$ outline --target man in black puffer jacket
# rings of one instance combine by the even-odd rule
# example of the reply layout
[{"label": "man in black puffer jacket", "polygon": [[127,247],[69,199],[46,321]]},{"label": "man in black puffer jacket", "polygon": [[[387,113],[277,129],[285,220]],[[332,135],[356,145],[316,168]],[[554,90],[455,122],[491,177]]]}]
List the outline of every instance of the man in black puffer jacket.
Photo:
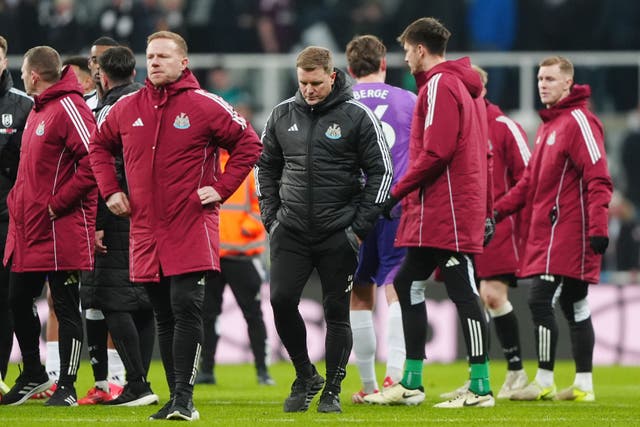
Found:
[{"label": "man in black puffer jacket", "polygon": [[306,328],[298,310],[301,293],[313,269],[317,269],[322,285],[324,311],[327,326],[326,349],[327,381],[318,406],[318,412],[341,412],[339,392],[352,345],[352,335],[349,322],[349,304],[359,245],[373,226],[381,211],[380,205],[387,199],[393,172],[389,150],[380,123],[371,110],[353,98],[351,87],[342,71],[333,68],[331,53],[324,47],[308,47],[299,54],[296,65],[299,89],[295,96],[282,102],[273,109],[263,134],[263,152],[256,169],[257,184],[262,220],[270,235],[271,263],[271,299],[277,331],[294,364],[296,376],[290,395],[284,402],[284,412],[306,412],[312,398],[322,389],[325,382],[310,361],[306,344]]},{"label": "man in black puffer jacket", "polygon": [[[132,283],[129,279],[129,219],[116,216],[109,211],[104,201],[100,199],[96,224],[96,263],[92,286],[84,291],[94,292],[92,300],[97,308],[104,314],[111,337],[126,369],[126,383],[123,391],[117,398],[102,403],[106,405],[121,406],[138,406],[158,403],[158,396],[153,393],[146,379],[151,359],[155,336],[155,327],[152,307],[146,289],[141,285]],[[102,124],[110,109],[121,97],[138,90],[142,85],[132,82],[135,75],[135,58],[132,51],[125,47],[113,47],[106,50],[98,59],[101,83],[104,90],[104,96],[99,102],[96,114],[98,126]],[[116,157],[115,168],[121,188],[127,189],[122,153]]]},{"label": "man in black puffer jacket", "polygon": [[[7,236],[9,220],[9,215],[6,202],[8,194],[15,182],[18,166],[21,138],[27,117],[33,105],[33,100],[25,93],[14,88],[12,78],[7,68],[8,63],[6,57],[8,46],[6,39],[0,35],[0,188],[0,253],[3,253]],[[0,397],[9,390],[2,381],[6,374],[13,341],[13,330],[8,298],[9,284],[9,266],[0,265]]]}]

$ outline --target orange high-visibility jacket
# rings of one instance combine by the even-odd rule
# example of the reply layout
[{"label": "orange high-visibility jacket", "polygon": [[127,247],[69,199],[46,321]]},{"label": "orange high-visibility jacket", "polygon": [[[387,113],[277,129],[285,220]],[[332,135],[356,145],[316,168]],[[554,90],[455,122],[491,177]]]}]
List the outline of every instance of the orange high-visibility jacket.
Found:
[{"label": "orange high-visibility jacket", "polygon": [[[252,256],[264,252],[266,245],[266,232],[261,220],[258,199],[256,193],[254,174],[252,170],[235,192],[221,205],[220,214],[220,257],[235,256]],[[223,169],[229,157],[227,150],[220,150],[220,158]]]}]

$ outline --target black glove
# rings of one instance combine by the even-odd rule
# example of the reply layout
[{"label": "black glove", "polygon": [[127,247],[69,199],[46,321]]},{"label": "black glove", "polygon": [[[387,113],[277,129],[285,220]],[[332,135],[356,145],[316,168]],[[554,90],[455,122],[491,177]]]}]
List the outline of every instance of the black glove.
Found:
[{"label": "black glove", "polygon": [[591,236],[590,239],[590,245],[593,250],[596,254],[604,254],[608,246],[609,242],[609,238],[605,236]]},{"label": "black glove", "polygon": [[382,204],[382,212],[381,212],[384,217],[389,220],[393,219],[392,215],[392,211],[393,209],[399,201],[399,200],[390,195],[389,196],[386,201]]},{"label": "black glove", "polygon": [[485,224],[484,235],[483,246],[485,247],[489,244],[493,237],[495,232],[496,223],[495,218],[491,217],[485,219]]}]

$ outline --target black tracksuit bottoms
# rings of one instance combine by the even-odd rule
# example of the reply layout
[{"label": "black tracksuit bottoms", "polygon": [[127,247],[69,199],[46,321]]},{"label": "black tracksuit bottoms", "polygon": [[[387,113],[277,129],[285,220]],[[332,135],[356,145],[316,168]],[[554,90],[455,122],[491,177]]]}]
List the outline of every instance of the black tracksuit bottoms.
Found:
[{"label": "black tracksuit bottoms", "polygon": [[202,343],[202,308],[205,286],[205,272],[195,272],[160,278],[160,283],[147,284],[146,287],[155,313],[159,345],[162,361],[172,398],[180,400],[181,404],[185,404],[192,398],[194,381],[197,373],[197,363],[200,355]]},{"label": "black tracksuit bottoms", "polygon": [[37,372],[42,369],[39,348],[39,340],[41,331],[40,320],[34,305],[35,299],[41,295],[45,281],[48,278],[55,313],[59,322],[60,377],[58,381],[58,385],[71,386],[75,383],[80,360],[80,355],[83,339],[83,333],[79,299],[79,274],[74,271],[55,271],[51,272],[10,272],[10,301],[12,309],[15,334],[21,350],[25,372]]},{"label": "black tracksuit bottoms", "polygon": [[252,257],[222,257],[220,261],[221,273],[212,272],[207,275],[203,308],[203,320],[204,338],[200,366],[201,370],[208,373],[212,372],[215,364],[215,355],[219,337],[216,327],[217,318],[222,313],[223,295],[225,287],[228,284],[233,293],[247,323],[247,330],[256,368],[258,372],[266,370],[266,364],[267,352],[266,348],[267,334],[261,307],[260,291],[263,280],[255,264],[259,259]]},{"label": "black tracksuit bottoms", "polygon": [[[5,379],[6,375],[13,342],[13,321],[9,301],[9,284],[10,268],[0,264],[0,378]],[[8,228],[8,222],[0,221],[0,253],[4,253],[5,246]]]},{"label": "black tracksuit bottoms", "polygon": [[270,238],[271,275],[270,296],[277,331],[295,367],[297,376],[303,378],[311,376],[313,372],[308,353],[307,344],[306,328],[298,308],[302,292],[314,268],[319,274],[322,289],[324,313],[327,327],[325,342],[327,387],[340,391],[340,383],[346,374],[346,366],[352,347],[352,334],[349,321],[349,305],[354,273],[357,265],[357,253],[344,230],[337,231],[320,240],[312,240],[301,233],[288,230],[279,224],[272,232]]}]

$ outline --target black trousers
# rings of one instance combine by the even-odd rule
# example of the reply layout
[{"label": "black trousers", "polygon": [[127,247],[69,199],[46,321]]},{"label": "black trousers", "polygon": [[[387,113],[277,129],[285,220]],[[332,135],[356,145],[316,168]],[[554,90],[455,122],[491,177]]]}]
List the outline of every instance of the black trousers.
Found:
[{"label": "black trousers", "polygon": [[12,309],[15,333],[21,350],[25,371],[30,372],[41,370],[39,346],[39,340],[41,331],[40,320],[34,305],[35,299],[40,296],[46,279],[48,278],[55,313],[59,322],[60,376],[58,382],[61,385],[71,386],[75,382],[79,365],[83,336],[82,323],[79,300],[79,277],[77,272],[63,271],[53,272],[33,272],[21,273],[11,272],[10,279],[10,300]]},{"label": "black trousers", "polygon": [[466,343],[469,363],[485,363],[488,353],[486,320],[481,305],[474,277],[473,261],[469,255],[440,249],[410,247],[394,281],[394,285],[401,306],[407,359],[420,360],[425,359],[425,348],[427,336],[427,316],[424,292],[425,288],[424,282],[432,274],[436,267],[440,268],[445,280],[445,286],[449,297],[456,306]]},{"label": "black trousers", "polygon": [[113,342],[126,370],[126,378],[127,382],[137,382],[146,380],[152,355],[155,338],[155,328],[153,311],[149,309],[130,312],[116,311],[103,311],[108,329],[111,334]]},{"label": "black trousers", "polygon": [[[9,303],[9,288],[10,268],[0,263],[0,377],[6,378],[7,369],[13,343],[13,321],[11,311],[11,307]],[[7,236],[8,226],[8,222],[0,222],[0,253],[3,255]]]},{"label": "black trousers", "polygon": [[[211,272],[207,275],[204,300],[202,312],[204,336],[200,366],[201,371],[211,372],[215,364],[215,355],[219,338],[219,334],[216,327],[216,322],[222,310],[224,288],[228,284],[231,289],[247,323],[247,330],[256,368],[259,371],[266,369],[266,346],[267,334],[261,307],[260,291],[262,279],[255,263],[260,261],[256,258],[225,258],[220,259],[221,273]],[[233,329],[238,325],[227,325]]]},{"label": "black trousers", "polygon": [[593,353],[595,344],[595,336],[589,307],[587,299],[589,284],[579,280],[561,276],[544,275],[534,277],[530,290],[528,302],[532,315],[535,331],[534,330],[539,369],[554,370],[556,352],[559,334],[554,308],[557,301],[559,301],[561,309],[569,325],[572,353],[576,366],[576,373],[592,372]]},{"label": "black trousers", "polygon": [[180,400],[185,404],[192,398],[197,366],[202,344],[202,307],[204,295],[205,272],[195,272],[167,277],[162,277],[160,283],[153,283],[146,286],[155,313],[160,351],[166,377],[172,397]]},{"label": "black trousers", "polygon": [[271,276],[271,290],[270,297],[277,331],[296,369],[297,376],[304,377],[311,375],[311,365],[308,354],[306,328],[298,308],[302,292],[314,268],[319,273],[322,289],[324,313],[327,327],[327,332],[325,340],[327,385],[339,388],[342,380],[346,374],[346,366],[352,347],[352,334],[349,321],[349,305],[354,273],[357,265],[357,253],[344,230],[340,230],[319,241],[313,241],[303,234],[287,230],[284,226],[278,225],[270,236]]}]

